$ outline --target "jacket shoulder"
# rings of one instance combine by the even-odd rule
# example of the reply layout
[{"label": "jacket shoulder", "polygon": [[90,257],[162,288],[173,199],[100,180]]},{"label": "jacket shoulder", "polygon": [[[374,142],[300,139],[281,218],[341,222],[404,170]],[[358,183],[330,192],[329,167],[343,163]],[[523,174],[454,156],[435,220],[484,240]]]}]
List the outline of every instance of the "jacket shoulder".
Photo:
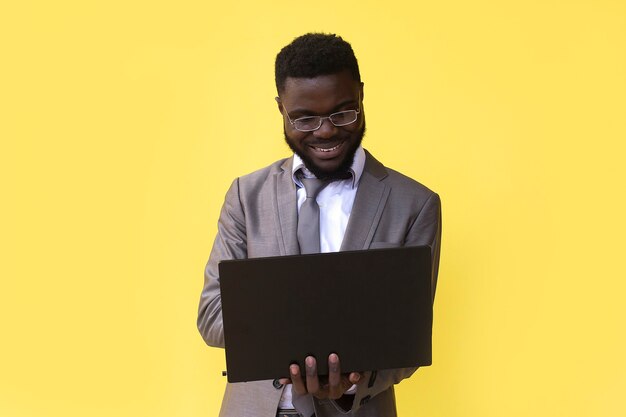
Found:
[{"label": "jacket shoulder", "polygon": [[270,179],[277,174],[291,168],[291,164],[292,158],[284,158],[273,163],[265,167],[244,175],[240,176],[237,180],[241,189],[258,189]]},{"label": "jacket shoulder", "polygon": [[423,196],[429,196],[435,193],[435,192],[423,184],[399,172],[389,168],[386,168],[388,173],[388,177],[384,180],[394,188],[403,192]]},{"label": "jacket shoulder", "polygon": [[382,181],[390,187],[396,192],[423,197],[428,197],[436,193],[421,183],[393,169],[386,167],[369,153],[366,151],[366,163],[364,173],[368,173]]}]

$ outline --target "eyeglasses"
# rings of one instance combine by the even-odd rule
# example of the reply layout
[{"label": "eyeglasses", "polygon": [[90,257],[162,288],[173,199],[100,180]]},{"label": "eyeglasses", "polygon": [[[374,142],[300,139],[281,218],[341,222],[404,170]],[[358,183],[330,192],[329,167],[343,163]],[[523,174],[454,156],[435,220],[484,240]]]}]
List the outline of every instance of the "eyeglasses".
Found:
[{"label": "eyeglasses", "polygon": [[[289,116],[287,109],[283,106],[288,120],[295,129],[302,132],[309,132],[318,130],[321,126],[324,120],[327,119],[335,126],[339,127],[348,125],[354,123],[357,119],[360,112],[360,107],[356,110],[347,110],[333,113],[328,116],[323,117],[321,116],[307,116],[292,120]],[[360,93],[359,95],[359,104],[360,102]]]}]

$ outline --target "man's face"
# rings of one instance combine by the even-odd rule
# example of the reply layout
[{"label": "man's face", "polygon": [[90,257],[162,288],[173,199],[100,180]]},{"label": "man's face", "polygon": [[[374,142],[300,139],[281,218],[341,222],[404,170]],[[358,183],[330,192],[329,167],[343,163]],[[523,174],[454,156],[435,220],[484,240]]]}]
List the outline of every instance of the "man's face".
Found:
[{"label": "man's face", "polygon": [[[319,178],[340,178],[351,167],[355,151],[361,143],[365,128],[365,123],[361,100],[363,96],[362,84],[354,80],[348,71],[335,74],[318,76],[314,78],[287,78],[284,89],[279,98],[279,109],[284,117],[285,138],[288,145],[303,161],[308,169]],[[324,119],[320,129],[310,132],[302,132],[295,129],[286,116],[286,111],[292,121],[305,116],[326,116],[339,111],[361,109],[355,123],[339,127],[333,125],[329,119]]]}]

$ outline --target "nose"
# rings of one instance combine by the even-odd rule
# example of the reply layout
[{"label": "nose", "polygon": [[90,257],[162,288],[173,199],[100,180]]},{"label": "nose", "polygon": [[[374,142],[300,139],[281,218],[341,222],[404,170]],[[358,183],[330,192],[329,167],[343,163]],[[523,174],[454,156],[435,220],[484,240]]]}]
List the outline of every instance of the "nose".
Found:
[{"label": "nose", "polygon": [[319,129],[313,132],[314,136],[321,139],[329,139],[336,135],[336,126],[327,118],[322,119],[322,123]]}]

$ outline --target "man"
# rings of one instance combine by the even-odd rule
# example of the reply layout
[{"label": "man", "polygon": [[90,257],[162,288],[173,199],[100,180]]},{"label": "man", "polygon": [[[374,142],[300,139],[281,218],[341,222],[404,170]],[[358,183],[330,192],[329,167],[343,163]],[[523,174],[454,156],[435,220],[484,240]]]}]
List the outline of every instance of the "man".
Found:
[{"label": "man", "polygon": [[[433,261],[433,292],[437,278],[441,230],[441,213],[438,195],[415,181],[385,167],[360,146],[366,128],[363,104],[364,94],[357,61],[350,45],[337,35],[308,34],[298,38],[281,50],[276,59],[276,79],[278,108],[283,117],[285,140],[294,153],[293,157],[281,160],[265,168],[235,180],[227,193],[218,224],[218,233],[205,272],[205,280],[199,308],[198,327],[207,344],[224,348],[218,269],[220,260],[321,252],[402,246],[431,245]],[[341,374],[340,357],[332,353],[328,358],[305,357],[305,370],[286,363],[285,379],[228,384],[220,413],[221,417],[330,416],[353,415],[375,417],[394,417],[396,413],[393,385],[410,376],[416,368],[381,370]],[[319,238],[315,235],[312,248],[300,230],[311,209],[319,210]],[[328,360],[329,375],[327,380],[318,379],[315,360]],[[321,190],[307,202],[307,184],[316,179],[323,184]]]}]

